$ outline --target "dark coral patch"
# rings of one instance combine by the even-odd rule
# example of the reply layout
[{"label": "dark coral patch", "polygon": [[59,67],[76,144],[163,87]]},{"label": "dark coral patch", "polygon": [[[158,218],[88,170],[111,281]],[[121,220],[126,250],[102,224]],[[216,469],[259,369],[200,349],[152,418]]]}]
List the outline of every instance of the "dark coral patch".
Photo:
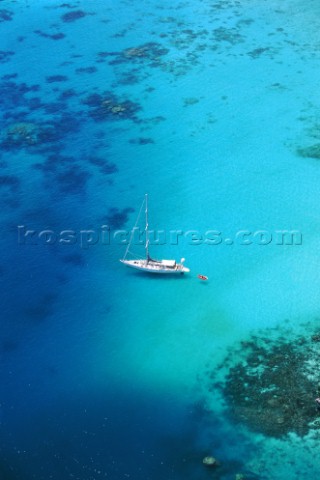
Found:
[{"label": "dark coral patch", "polygon": [[7,74],[2,76],[1,79],[6,81],[9,80],[13,79],[18,77],[18,74],[16,73],[12,73],[14,74]]},{"label": "dark coral patch", "polygon": [[54,304],[58,296],[56,293],[45,293],[39,298],[37,302],[30,303],[24,310],[25,315],[31,320],[37,322],[42,321],[53,313],[54,309]]},{"label": "dark coral patch", "polygon": [[84,103],[90,107],[98,107],[100,106],[102,101],[103,101],[103,97],[100,95],[95,93],[88,96],[83,102]]},{"label": "dark coral patch", "polygon": [[[38,153],[57,152],[63,147],[58,142],[64,141],[67,135],[77,133],[81,127],[81,118],[86,112],[67,110],[68,104],[65,100],[77,94],[72,90],[64,90],[56,102],[47,102],[38,96],[34,96],[34,92],[38,92],[40,89],[39,85],[28,85],[24,83],[16,83],[8,78],[4,81],[0,82],[0,88],[1,92],[0,101],[0,109],[2,113],[2,125],[0,139],[0,149],[8,151],[19,149],[26,149],[31,153]],[[64,77],[56,76],[49,79],[57,81],[65,79]],[[36,122],[33,112],[42,111]],[[11,78],[16,74],[12,74]]]},{"label": "dark coral patch", "polygon": [[59,154],[57,155],[52,155],[47,158],[47,162],[51,164],[60,165],[67,165],[74,162],[75,160],[75,158],[73,157]]},{"label": "dark coral patch", "polygon": [[[60,140],[65,139],[66,135],[78,132],[80,128],[81,122],[80,118],[82,113],[76,112],[73,113],[69,112],[65,112],[56,116],[52,120],[48,121],[41,126],[38,136],[38,145],[48,143],[55,144]],[[58,113],[57,111],[54,113]]]},{"label": "dark coral patch", "polygon": [[81,194],[85,193],[86,186],[91,174],[77,165],[74,158],[61,155],[59,154],[49,156],[45,162],[34,164],[33,168],[40,170],[43,173],[46,183],[51,189],[57,187],[60,192],[66,194]]},{"label": "dark coral patch", "polygon": [[72,9],[76,8],[76,5],[73,5],[69,3],[65,3],[61,4],[53,8],[67,8]]},{"label": "dark coral patch", "polygon": [[169,52],[169,50],[165,48],[160,44],[156,42],[150,42],[143,44],[136,47],[131,47],[126,49],[121,52],[117,53],[112,52],[110,53],[106,52],[102,52],[98,55],[101,57],[108,56],[115,56],[115,59],[109,62],[110,65],[116,65],[130,62],[142,64],[143,63],[149,63],[153,66],[161,65],[161,57],[167,55]]},{"label": "dark coral patch", "polygon": [[14,54],[14,52],[12,51],[0,51],[0,63],[5,63],[9,61],[10,59]]},{"label": "dark coral patch", "polygon": [[147,78],[147,74],[143,75],[139,69],[138,72],[135,68],[134,70],[130,71],[120,74],[116,83],[122,85],[133,85],[140,82],[145,78]]},{"label": "dark coral patch", "polygon": [[59,100],[63,101],[64,100],[68,100],[68,99],[73,97],[77,95],[75,91],[76,90],[71,89],[67,89],[60,94],[59,99]]},{"label": "dark coral patch", "polygon": [[49,35],[49,39],[50,38],[54,40],[60,40],[64,38],[65,38],[65,34],[64,34],[60,32],[61,33],[57,33],[55,34]]},{"label": "dark coral patch", "polygon": [[49,83],[62,82],[64,82],[68,80],[68,77],[64,75],[54,75],[46,77],[46,81]]},{"label": "dark coral patch", "polygon": [[268,52],[271,49],[268,47],[264,47],[266,48],[261,47],[259,48],[257,48],[249,52],[248,53],[249,56],[254,59],[258,58],[264,53]]},{"label": "dark coral patch", "polygon": [[54,173],[58,171],[62,167],[68,166],[69,165],[75,162],[75,161],[74,157],[71,157],[62,155],[58,152],[48,156],[45,162],[33,165],[33,168],[35,168],[44,172],[49,172]]},{"label": "dark coral patch", "polygon": [[60,142],[54,142],[53,140],[51,144],[51,142],[45,143],[40,146],[36,149],[37,154],[41,154],[45,155],[49,154],[50,155],[59,155],[63,149],[63,147]]},{"label": "dark coral patch", "polygon": [[[9,124],[7,128],[3,131],[0,145],[3,149],[10,150],[21,148],[28,148],[29,152],[40,153],[52,152],[56,153],[60,151],[62,147],[56,143],[65,138],[67,134],[71,134],[77,132],[80,127],[80,114],[65,113],[61,114],[61,110],[65,108],[65,104],[55,103],[46,105],[44,109],[48,113],[55,113],[55,118],[44,123],[38,124],[26,121],[21,118]],[[10,120],[16,120],[14,114],[10,114]],[[38,104],[37,107],[41,108]]]},{"label": "dark coral patch", "polygon": [[73,22],[82,18],[86,16],[88,14],[80,10],[76,10],[74,11],[68,12],[61,17],[62,21],[68,23]]},{"label": "dark coral patch", "polygon": [[134,208],[128,207],[121,210],[117,208],[110,208],[108,213],[109,214],[102,218],[103,222],[107,223],[108,226],[114,229],[119,229],[125,226],[129,218],[129,214],[133,212],[134,212]]},{"label": "dark coral patch", "polygon": [[225,42],[229,43],[233,45],[240,43],[244,41],[244,37],[240,34],[238,33],[237,29],[233,28],[231,28],[219,27],[213,31],[213,34],[216,41],[221,42]]},{"label": "dark coral patch", "polygon": [[[52,122],[47,124],[41,125],[41,127],[38,136],[38,142],[39,146],[45,144],[49,143],[50,144],[54,143],[60,139],[61,135],[57,128],[54,127],[56,127],[54,122]],[[51,144],[50,146],[50,150],[52,148]],[[40,151],[39,148],[38,151]]]},{"label": "dark coral patch", "polygon": [[24,120],[28,111],[27,109],[24,113],[20,107],[28,107],[28,101],[25,97],[25,94],[32,92],[36,92],[40,89],[39,85],[33,85],[29,86],[24,83],[17,83],[10,81],[5,81],[0,84],[0,107],[3,112],[3,119],[8,120],[9,118],[12,122],[23,121]]},{"label": "dark coral patch", "polygon": [[117,172],[118,170],[117,165],[104,159],[102,159],[98,157],[88,157],[88,161],[92,164],[98,167],[103,174],[109,175]]},{"label": "dark coral patch", "polygon": [[109,175],[115,173],[118,171],[118,167],[115,164],[111,163],[106,163],[105,165],[101,166],[100,170],[102,174]]},{"label": "dark coral patch", "polygon": [[49,103],[44,105],[44,109],[46,113],[51,114],[57,114],[59,113],[66,108],[66,104],[62,102],[56,102],[54,103]]},{"label": "dark coral patch", "polygon": [[315,424],[315,420],[320,419],[314,400],[320,393],[319,351],[316,344],[319,334],[300,336],[287,332],[276,338],[267,331],[266,335],[252,336],[248,341],[242,342],[240,348],[226,358],[222,368],[228,367],[228,371],[223,382],[214,383],[213,388],[221,389],[231,418],[238,423],[244,423],[251,429],[272,437],[283,437],[292,431],[300,436],[306,436],[311,428],[319,428],[319,423]]},{"label": "dark coral patch", "polygon": [[83,67],[76,69],[76,73],[79,74],[86,73],[91,74],[96,72],[97,70],[97,68],[93,66],[89,66],[91,67]]},{"label": "dark coral patch", "polygon": [[30,110],[36,110],[42,108],[44,106],[40,98],[38,97],[32,97],[34,98],[30,98],[27,103]]},{"label": "dark coral patch", "polygon": [[75,266],[84,266],[85,264],[85,260],[83,256],[83,255],[75,253],[71,254],[69,254],[62,257],[63,261],[66,263],[71,264]]},{"label": "dark coral patch", "polygon": [[40,133],[41,131],[38,125],[30,122],[17,122],[10,125],[3,133],[1,143],[1,147],[7,150],[15,149],[17,148],[34,146],[38,144],[40,140]]},{"label": "dark coral patch", "polygon": [[[16,110],[16,111],[5,112],[2,119],[8,123],[10,122],[9,126],[10,128],[12,123],[23,123],[27,122],[29,112],[26,110],[19,110],[21,111]],[[4,131],[2,131],[1,134],[1,139],[2,139],[4,135]]]},{"label": "dark coral patch", "polygon": [[319,160],[320,160],[320,143],[318,143],[311,146],[302,148],[303,147],[298,148],[297,151],[298,155],[302,157],[309,158],[313,158]]},{"label": "dark coral patch", "polygon": [[135,139],[130,139],[129,143],[134,144],[140,145],[153,144],[155,143],[153,139],[151,138],[140,137]]},{"label": "dark coral patch", "polygon": [[6,9],[0,9],[0,23],[6,21],[11,21],[13,16],[13,12]]},{"label": "dark coral patch", "polygon": [[101,52],[98,52],[98,56],[101,58],[106,58],[110,56],[117,56],[120,54],[117,52],[110,52],[105,51]]},{"label": "dark coral patch", "polygon": [[11,175],[1,175],[0,178],[0,188],[3,187],[5,187],[11,189],[12,191],[16,191],[20,185],[20,181],[18,177]]},{"label": "dark coral patch", "polygon": [[64,38],[65,38],[65,34],[61,33],[61,32],[53,34],[48,34],[40,30],[36,30],[33,32],[42,37],[47,38],[54,40],[60,40]]},{"label": "dark coral patch", "polygon": [[138,104],[129,100],[121,100],[112,93],[110,92],[106,92],[102,95],[98,94],[93,94],[87,97],[83,102],[90,107],[89,114],[96,122],[129,119],[137,122],[138,120],[136,114],[142,107]]},{"label": "dark coral patch", "polygon": [[149,119],[148,118],[148,122],[154,124],[152,125],[156,125],[166,120],[166,117],[160,116],[155,116],[157,117],[153,117]]},{"label": "dark coral patch", "polygon": [[27,106],[27,101],[24,95],[30,92],[36,92],[40,90],[40,85],[33,85],[29,86],[24,83],[16,83],[12,81],[5,81],[0,84],[1,95],[0,100],[1,111],[2,110],[8,113],[8,109],[9,110],[15,111],[17,107],[22,106]]},{"label": "dark coral patch", "polygon": [[71,194],[80,194],[85,192],[86,185],[91,175],[89,172],[85,171],[78,167],[73,166],[55,176],[55,178],[59,186],[60,191],[64,193]]},{"label": "dark coral patch", "polygon": [[60,116],[57,120],[51,122],[51,123],[55,130],[55,134],[62,138],[64,137],[66,133],[75,133],[79,131],[81,123],[81,112],[66,112]]}]

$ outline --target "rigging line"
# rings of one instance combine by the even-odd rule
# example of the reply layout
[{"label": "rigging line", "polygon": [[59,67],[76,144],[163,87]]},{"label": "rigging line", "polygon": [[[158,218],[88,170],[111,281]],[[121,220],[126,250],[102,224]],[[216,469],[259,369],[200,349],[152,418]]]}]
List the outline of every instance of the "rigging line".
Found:
[{"label": "rigging line", "polygon": [[149,195],[145,194],[145,219],[146,227],[145,225],[146,237],[146,242],[145,246],[146,252],[146,259],[148,263],[149,255],[149,241],[148,222],[148,196]]},{"label": "rigging line", "polygon": [[130,248],[131,244],[134,234],[134,232],[136,228],[139,221],[143,206],[145,202],[145,199],[144,199],[141,205],[136,221],[134,226],[131,232],[131,233],[130,237],[129,242],[124,255],[123,260],[125,260]]},{"label": "rigging line", "polygon": [[135,254],[129,250],[130,255],[134,258],[133,259],[141,260],[144,259],[140,256],[136,254]]}]

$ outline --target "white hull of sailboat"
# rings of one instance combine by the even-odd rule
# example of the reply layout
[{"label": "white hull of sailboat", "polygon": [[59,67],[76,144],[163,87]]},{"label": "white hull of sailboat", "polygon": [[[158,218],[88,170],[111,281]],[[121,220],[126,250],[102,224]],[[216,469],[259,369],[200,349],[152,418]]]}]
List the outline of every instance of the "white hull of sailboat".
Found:
[{"label": "white hull of sailboat", "polygon": [[168,266],[163,264],[162,261],[157,262],[155,261],[149,261],[141,259],[137,260],[126,260],[122,259],[121,262],[127,266],[147,273],[164,274],[179,274],[188,273],[190,270],[181,263],[177,263],[173,266]]}]

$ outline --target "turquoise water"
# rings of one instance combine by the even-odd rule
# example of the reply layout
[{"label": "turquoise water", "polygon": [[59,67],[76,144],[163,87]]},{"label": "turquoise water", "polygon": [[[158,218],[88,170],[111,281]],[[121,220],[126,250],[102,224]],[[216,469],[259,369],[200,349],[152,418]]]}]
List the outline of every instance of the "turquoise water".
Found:
[{"label": "turquoise water", "polygon": [[[319,259],[318,252],[319,159],[300,151],[319,143],[319,46],[318,3],[258,1],[105,2],[1,1],[1,132],[0,169],[1,237],[1,315],[0,480],[129,478],[133,479],[232,478],[241,471],[248,478],[312,478],[320,473],[316,447],[317,435],[272,439],[248,432],[243,425],[234,426],[223,412],[220,396],[208,388],[209,376],[235,344],[267,326],[276,334],[289,324],[297,332],[306,323],[318,324]],[[124,268],[119,262],[125,246],[117,244],[88,246],[18,242],[18,225],[39,232],[46,229],[54,231],[96,229],[108,224],[112,230],[132,227],[145,192],[149,194],[150,225],[153,229],[221,232],[221,245],[191,245],[189,236],[181,236],[178,245],[153,245],[151,254],[158,258],[184,257],[191,273],[181,278],[147,277]],[[294,245],[262,244],[241,245],[235,240],[237,231],[300,231],[303,243]],[[202,457],[214,454],[221,462],[221,469],[212,473],[203,469]],[[112,106],[124,106],[124,114],[110,111],[108,100]],[[198,272],[209,276],[207,284],[197,280]]]}]

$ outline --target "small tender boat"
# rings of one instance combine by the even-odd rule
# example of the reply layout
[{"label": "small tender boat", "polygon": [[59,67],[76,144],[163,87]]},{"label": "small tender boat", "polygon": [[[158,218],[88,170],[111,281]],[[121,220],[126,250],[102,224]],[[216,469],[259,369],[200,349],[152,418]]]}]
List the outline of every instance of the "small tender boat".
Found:
[{"label": "small tender boat", "polygon": [[142,271],[149,273],[166,274],[180,274],[187,273],[190,271],[184,264],[185,259],[181,257],[180,264],[174,260],[166,260],[164,259],[160,260],[152,259],[149,254],[148,215],[148,198],[147,194],[146,194],[140,209],[138,217],[135,226],[135,228],[138,223],[139,219],[143,206],[145,205],[145,228],[146,236],[145,247],[146,253],[145,258],[127,259],[127,256],[129,252],[133,236],[134,229],[132,230],[132,234],[127,248],[123,259],[119,261],[129,267]]},{"label": "small tender boat", "polygon": [[199,279],[204,281],[208,280],[208,277],[204,275],[198,274],[198,276],[197,276]]}]

